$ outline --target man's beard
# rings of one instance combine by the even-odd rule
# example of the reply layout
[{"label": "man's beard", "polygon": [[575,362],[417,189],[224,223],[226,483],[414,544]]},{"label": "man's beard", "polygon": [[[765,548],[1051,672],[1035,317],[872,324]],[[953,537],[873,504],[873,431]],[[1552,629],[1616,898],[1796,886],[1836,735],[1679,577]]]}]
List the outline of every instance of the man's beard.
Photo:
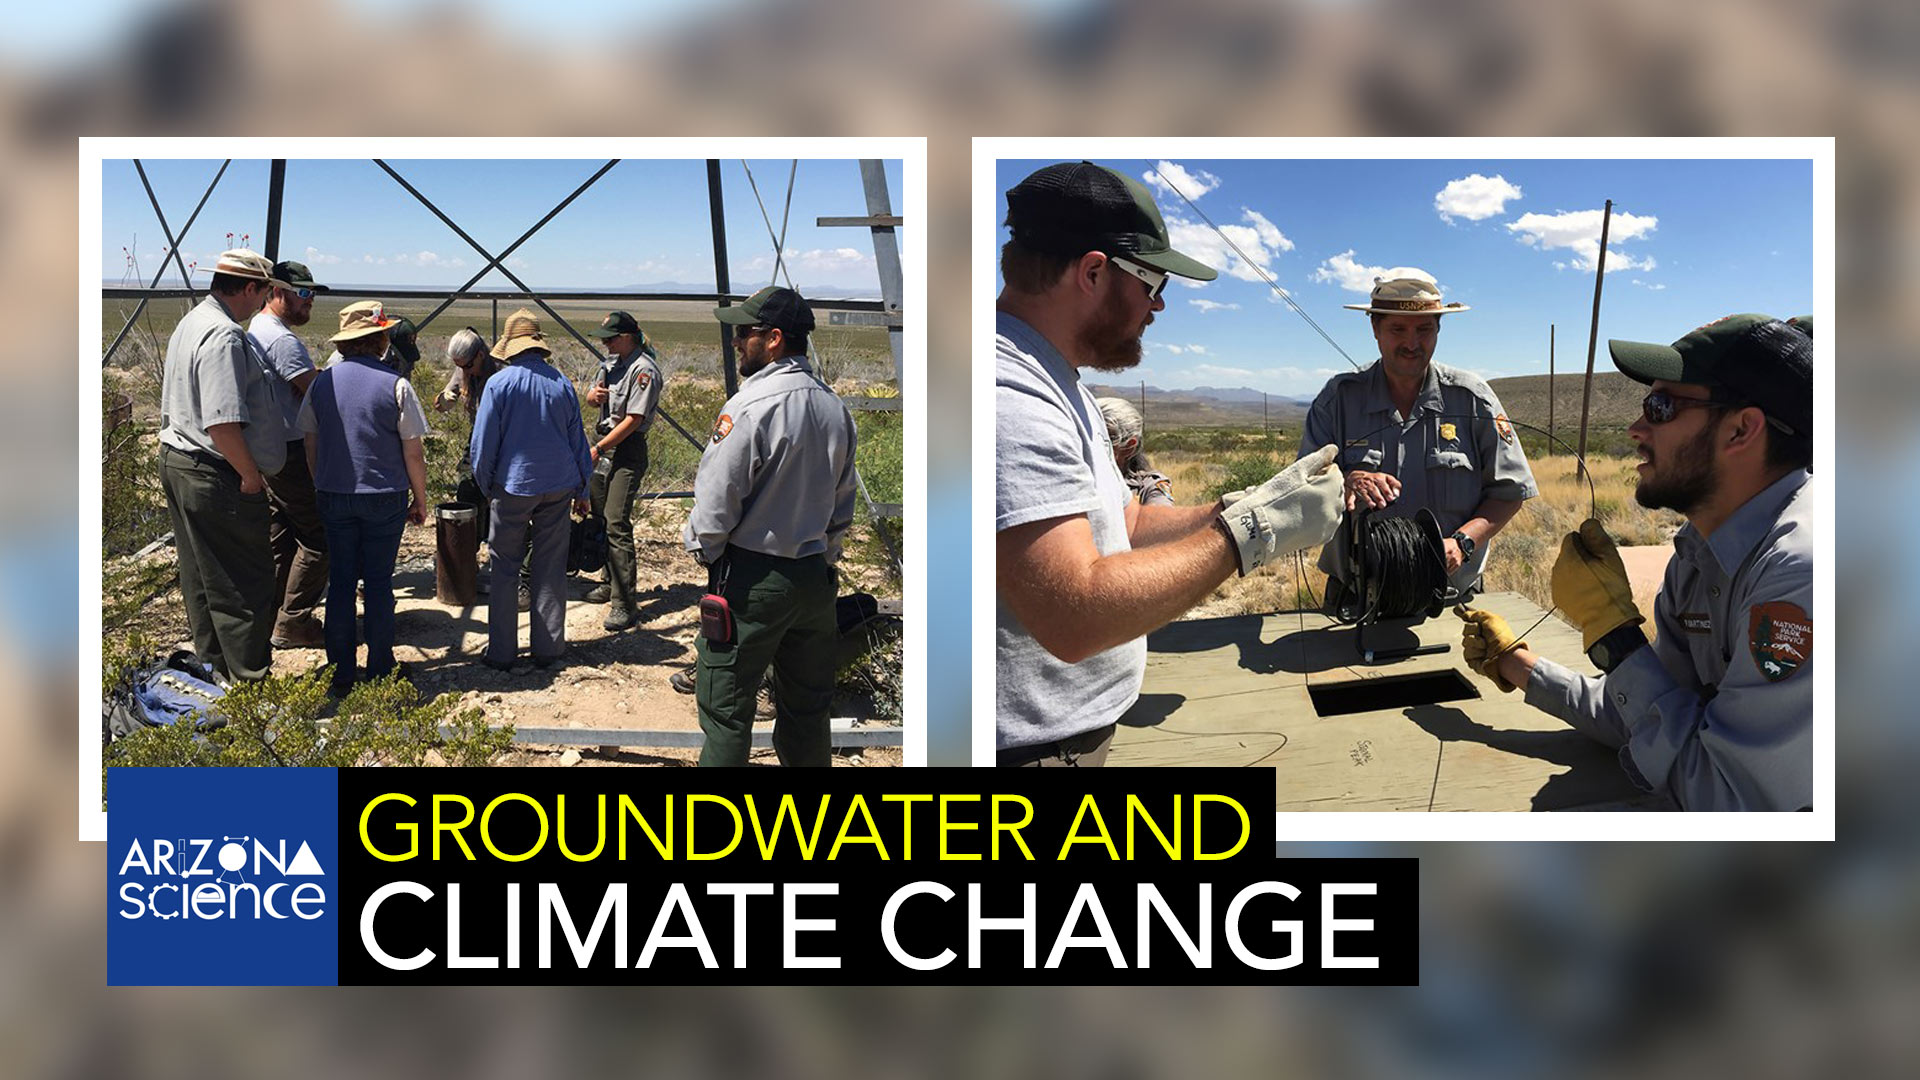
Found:
[{"label": "man's beard", "polygon": [[1709,423],[1694,439],[1654,461],[1653,471],[1638,481],[1634,497],[1639,504],[1650,509],[1670,509],[1687,515],[1712,498],[1720,484],[1714,465],[1713,444],[1718,425]]},{"label": "man's beard", "polygon": [[1126,304],[1117,289],[1111,290],[1094,318],[1081,332],[1080,343],[1084,354],[1093,358],[1085,365],[1095,370],[1110,372],[1126,370],[1142,363],[1142,340],[1140,330],[1128,330]]}]

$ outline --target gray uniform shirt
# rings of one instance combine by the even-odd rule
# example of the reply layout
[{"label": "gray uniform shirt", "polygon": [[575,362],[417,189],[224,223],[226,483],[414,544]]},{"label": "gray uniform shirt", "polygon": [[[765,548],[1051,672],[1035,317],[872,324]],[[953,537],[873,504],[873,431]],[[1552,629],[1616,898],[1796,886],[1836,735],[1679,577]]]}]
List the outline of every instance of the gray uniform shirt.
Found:
[{"label": "gray uniform shirt", "polygon": [[815,376],[804,356],[790,356],[773,362],[743,382],[738,392],[723,405],[697,468],[693,509],[683,531],[684,547],[710,566],[729,545],[788,559],[824,553],[830,562],[838,562],[842,540],[853,519],[857,488],[854,472],[856,432],[852,416],[836,394]]},{"label": "gray uniform shirt", "polygon": [[[1411,517],[1423,506],[1434,512],[1444,538],[1465,523],[1485,498],[1519,501],[1537,496],[1538,490],[1516,434],[1491,388],[1475,374],[1430,362],[1426,381],[1416,398],[1412,417],[1402,417],[1392,402],[1380,361],[1361,372],[1340,374],[1329,380],[1309,411],[1299,452],[1301,458],[1331,442],[1343,445],[1338,461],[1343,469],[1393,474],[1401,483],[1401,495],[1377,514],[1386,517]],[[1454,589],[1466,589],[1479,581],[1491,544],[1481,544],[1449,579]],[[1351,583],[1340,532],[1323,549],[1319,562],[1321,570]]]},{"label": "gray uniform shirt", "polygon": [[265,475],[277,474],[284,466],[288,440],[294,438],[280,399],[286,388],[217,297],[210,294],[181,318],[170,339],[165,360],[161,398],[161,443],[183,450],[219,455],[206,429],[216,424],[239,423],[247,447],[258,469]]},{"label": "gray uniform shirt", "polygon": [[1176,505],[1171,493],[1171,479],[1164,474],[1149,470],[1130,473],[1125,476],[1125,481],[1142,506],[1163,505]]},{"label": "gray uniform shirt", "polygon": [[279,317],[264,309],[249,322],[248,335],[284,384],[280,389],[284,416],[291,438],[297,437],[299,408],[303,395],[294,389],[292,381],[304,373],[316,371],[306,345]]},{"label": "gray uniform shirt", "polygon": [[1545,658],[1537,659],[1525,690],[1527,701],[1614,748],[1629,776],[1643,790],[1664,792],[1687,810],[1798,810],[1812,803],[1812,705],[1813,508],[1808,472],[1795,470],[1748,501],[1707,539],[1689,525],[1680,530],[1655,607],[1655,642],[1636,651],[1604,678],[1585,677]]},{"label": "gray uniform shirt", "polygon": [[600,435],[606,434],[628,415],[640,417],[639,427],[629,438],[645,436],[652,425],[661,392],[661,374],[656,362],[641,349],[617,381],[610,383],[605,415]]},{"label": "gray uniform shirt", "polygon": [[[1100,556],[1131,550],[1124,509],[1133,496],[1117,468],[1100,411],[1075,370],[1044,337],[1016,317],[997,315],[996,358],[996,532],[1037,521],[1076,515],[1086,515]],[[996,603],[996,747],[1003,750],[1045,743],[1100,728],[1115,721],[1138,697],[1146,662],[1146,638],[1133,639],[1074,664],[1062,662],[1038,643],[1001,600]]]}]

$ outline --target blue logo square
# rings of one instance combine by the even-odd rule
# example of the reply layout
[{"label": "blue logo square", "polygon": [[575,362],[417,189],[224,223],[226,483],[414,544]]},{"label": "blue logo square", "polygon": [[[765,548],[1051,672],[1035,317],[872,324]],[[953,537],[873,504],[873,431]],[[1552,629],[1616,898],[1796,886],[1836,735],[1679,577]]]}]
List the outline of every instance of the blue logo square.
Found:
[{"label": "blue logo square", "polygon": [[337,778],[333,769],[115,767],[107,771],[108,984],[114,985],[333,985],[337,983],[339,878]]}]

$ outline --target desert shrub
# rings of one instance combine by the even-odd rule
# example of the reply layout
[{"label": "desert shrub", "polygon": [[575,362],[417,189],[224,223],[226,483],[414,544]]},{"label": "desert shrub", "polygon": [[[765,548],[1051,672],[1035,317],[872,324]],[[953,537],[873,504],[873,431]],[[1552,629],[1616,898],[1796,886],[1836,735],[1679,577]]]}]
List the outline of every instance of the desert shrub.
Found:
[{"label": "desert shrub", "polygon": [[512,727],[490,728],[479,708],[459,709],[459,697],[448,693],[426,702],[411,684],[396,677],[359,683],[329,718],[326,688],[330,667],[303,674],[279,676],[233,686],[213,708],[226,725],[208,732],[197,731],[191,719],[169,726],[145,729],[110,743],[104,750],[105,766],[264,766],[287,767],[415,766],[426,764],[433,753],[452,765],[486,765],[510,746]]},{"label": "desert shrub", "polygon": [[1223,463],[1223,474],[1213,489],[1204,493],[1205,499],[1195,501],[1209,501],[1217,498],[1223,493],[1260,484],[1271,478],[1280,467],[1277,455],[1268,453],[1245,453],[1232,456]]}]

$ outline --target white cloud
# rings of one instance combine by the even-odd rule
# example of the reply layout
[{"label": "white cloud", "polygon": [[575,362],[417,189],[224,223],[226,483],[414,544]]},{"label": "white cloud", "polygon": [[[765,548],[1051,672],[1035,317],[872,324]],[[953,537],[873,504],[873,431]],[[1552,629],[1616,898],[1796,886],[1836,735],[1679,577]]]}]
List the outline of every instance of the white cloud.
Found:
[{"label": "white cloud", "polygon": [[338,264],[342,261],[340,257],[324,253],[312,246],[307,246],[305,250],[305,261],[310,265],[333,265]]},{"label": "white cloud", "polygon": [[1667,285],[1663,283],[1650,283],[1637,278],[1630,281],[1634,285],[1643,287],[1653,291],[1661,291],[1666,289]]},{"label": "white cloud", "polygon": [[361,263],[372,265],[385,265],[387,261],[386,257],[381,257],[370,254],[364,254],[361,258]]},{"label": "white cloud", "polygon": [[1506,202],[1522,197],[1522,189],[1498,175],[1490,177],[1475,173],[1468,176],[1450,181],[1434,197],[1434,207],[1441,217],[1450,223],[1457,217],[1472,221],[1479,221],[1505,212]]},{"label": "white cloud", "polygon": [[[1596,209],[1552,214],[1527,213],[1506,226],[1521,242],[1544,251],[1567,250],[1575,257],[1569,262],[1555,262],[1556,268],[1591,271],[1597,263],[1603,211]],[[1611,245],[1644,238],[1656,230],[1659,221],[1656,216],[1616,212],[1612,217],[1609,228],[1608,272],[1656,269],[1657,261],[1650,255],[1635,257]]]},{"label": "white cloud", "polygon": [[[797,278],[827,274],[840,275],[874,266],[873,256],[850,246],[828,249],[785,249],[782,254],[788,273]],[[756,256],[745,265],[747,270],[758,273],[772,272],[775,260],[770,252]]]},{"label": "white cloud", "polygon": [[1198,344],[1182,344],[1158,342],[1148,342],[1149,348],[1162,350],[1173,355],[1204,355],[1208,351],[1206,346]]},{"label": "white cloud", "polygon": [[1176,199],[1183,193],[1188,199],[1197,200],[1220,186],[1220,178],[1203,170],[1189,170],[1175,162],[1161,160],[1156,163],[1154,168],[1143,175],[1143,179],[1153,188],[1163,194]]},{"label": "white cloud", "polygon": [[1187,302],[1204,314],[1219,310],[1240,310],[1239,303],[1218,302],[1202,298],[1193,298]]},{"label": "white cloud", "polygon": [[1324,261],[1312,274],[1311,280],[1320,283],[1334,283],[1345,290],[1370,295],[1375,278],[1386,274],[1389,268],[1360,263],[1355,258],[1355,249],[1350,249]]},{"label": "white cloud", "polygon": [[[1241,213],[1242,224],[1226,224],[1217,232],[1203,222],[1169,219],[1167,223],[1171,242],[1174,248],[1237,279],[1265,283],[1260,270],[1271,276],[1273,260],[1284,252],[1293,250],[1294,244],[1280,229],[1258,211],[1243,207]],[[1192,287],[1202,287],[1205,283],[1176,277],[1175,280]],[[1251,260],[1252,266],[1235,253],[1228,240]]]}]

